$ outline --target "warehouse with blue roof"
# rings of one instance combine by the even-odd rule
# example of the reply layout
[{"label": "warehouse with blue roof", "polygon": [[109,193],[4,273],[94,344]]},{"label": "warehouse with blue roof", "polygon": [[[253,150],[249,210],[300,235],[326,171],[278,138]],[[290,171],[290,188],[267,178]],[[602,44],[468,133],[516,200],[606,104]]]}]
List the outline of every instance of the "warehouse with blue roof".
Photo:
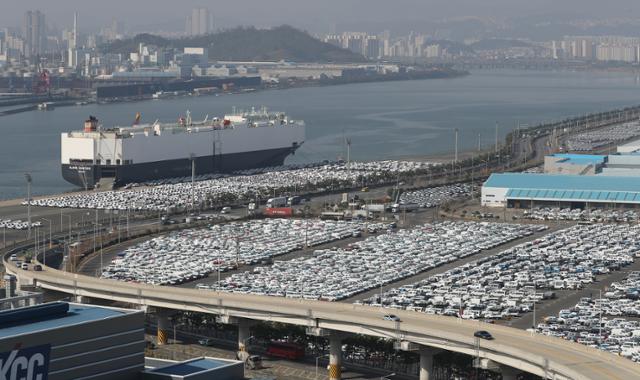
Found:
[{"label": "warehouse with blue roof", "polygon": [[534,205],[577,208],[602,207],[637,207],[640,203],[640,177],[632,176],[614,176],[563,174],[500,173],[493,173],[483,185],[481,201],[483,206],[496,207],[530,207]]}]

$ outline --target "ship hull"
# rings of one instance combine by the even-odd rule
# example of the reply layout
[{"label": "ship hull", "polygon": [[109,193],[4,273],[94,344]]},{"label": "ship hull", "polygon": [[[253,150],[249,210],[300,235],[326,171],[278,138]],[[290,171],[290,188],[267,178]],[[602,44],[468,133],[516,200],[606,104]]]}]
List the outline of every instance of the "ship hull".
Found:
[{"label": "ship hull", "polygon": [[[113,183],[116,187],[125,185],[129,183],[136,183],[161,179],[192,176],[192,164],[189,158],[135,164],[121,165],[95,165],[88,163],[74,164],[62,164],[62,176],[68,182],[78,187],[90,189],[103,179],[113,179]],[[249,152],[204,156],[195,158],[195,171],[196,175],[216,173],[227,173],[242,170],[283,165],[287,156],[294,154],[299,145],[289,147]]]}]

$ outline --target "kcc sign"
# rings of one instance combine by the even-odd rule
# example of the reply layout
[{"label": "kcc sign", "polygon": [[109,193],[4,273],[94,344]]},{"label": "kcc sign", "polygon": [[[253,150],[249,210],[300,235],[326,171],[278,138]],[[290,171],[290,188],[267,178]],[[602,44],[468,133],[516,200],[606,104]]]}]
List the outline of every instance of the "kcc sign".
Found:
[{"label": "kcc sign", "polygon": [[0,353],[0,380],[47,380],[51,345],[41,345],[22,349],[15,349],[8,352]]}]

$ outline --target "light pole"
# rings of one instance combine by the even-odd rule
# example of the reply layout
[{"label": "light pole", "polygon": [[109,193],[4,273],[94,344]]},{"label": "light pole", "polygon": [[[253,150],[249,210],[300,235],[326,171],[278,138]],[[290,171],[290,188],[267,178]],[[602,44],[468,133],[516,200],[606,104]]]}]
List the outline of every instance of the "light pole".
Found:
[{"label": "light pole", "polygon": [[[72,216],[67,214],[62,214],[61,212],[61,221],[63,216],[69,218],[68,221],[68,239],[66,239],[67,256],[63,258],[65,259],[63,260],[69,260],[69,253],[70,255],[69,245],[71,244],[72,234],[72,225],[71,227],[72,220]],[[65,261],[65,266],[64,264],[65,271],[67,270],[68,262]],[[61,224],[61,232],[62,230],[62,222]],[[63,251],[63,255],[64,257],[64,252]]]},{"label": "light pole", "polygon": [[194,212],[195,204],[195,158],[196,158],[195,154],[192,153],[190,154],[191,166],[191,211]]},{"label": "light pole", "polygon": [[24,175],[27,182],[27,206],[28,228],[28,238],[32,237],[31,236],[31,190],[32,178],[30,174],[29,173],[25,173]]},{"label": "light pole", "polygon": [[533,312],[532,325],[532,329],[534,329],[535,331],[536,325],[536,283],[534,278],[534,285],[533,304]]},{"label": "light pole", "polygon": [[458,128],[455,128],[455,150],[454,163],[457,164],[458,160],[458,135],[459,133]]},{"label": "light pole", "polygon": [[[49,224],[49,248],[51,248],[51,244],[52,244],[51,240],[52,236],[52,225],[51,220],[45,218],[41,218],[41,219]],[[43,265],[46,266],[46,246],[43,246]]]},{"label": "light pole", "polygon": [[38,251],[38,230],[35,230],[34,237],[34,256],[36,259],[37,261]]},{"label": "light pole", "polygon": [[305,226],[305,248],[307,248],[309,247],[308,242],[308,223],[309,225],[308,216],[308,212],[310,208],[309,205],[305,205],[304,208]]}]

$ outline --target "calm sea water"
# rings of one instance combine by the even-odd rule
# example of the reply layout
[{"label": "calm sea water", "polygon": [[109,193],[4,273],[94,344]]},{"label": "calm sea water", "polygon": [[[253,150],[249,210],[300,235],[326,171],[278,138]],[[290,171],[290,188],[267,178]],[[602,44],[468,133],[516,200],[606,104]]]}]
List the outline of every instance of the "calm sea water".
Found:
[{"label": "calm sea water", "polygon": [[137,111],[142,113],[143,122],[174,121],[188,109],[195,120],[229,113],[234,106],[245,108],[264,105],[273,110],[286,111],[292,118],[306,120],[307,136],[305,144],[288,162],[316,161],[344,156],[344,136],[352,139],[351,159],[366,160],[422,156],[447,153],[453,150],[454,128],[459,128],[461,150],[476,147],[478,132],[484,145],[493,144],[495,123],[500,124],[500,135],[504,135],[519,123],[530,124],[624,106],[640,104],[640,78],[625,74],[511,71],[477,71],[466,77],[452,79],[375,83],[270,91],[214,97],[185,98],[115,104],[66,107],[47,112],[34,111],[0,118],[0,200],[25,196],[23,172],[32,172],[34,194],[57,193],[72,190],[72,186],[63,181],[60,174],[60,133],[73,129],[80,129],[88,115],[96,115],[105,126],[131,124]]}]

